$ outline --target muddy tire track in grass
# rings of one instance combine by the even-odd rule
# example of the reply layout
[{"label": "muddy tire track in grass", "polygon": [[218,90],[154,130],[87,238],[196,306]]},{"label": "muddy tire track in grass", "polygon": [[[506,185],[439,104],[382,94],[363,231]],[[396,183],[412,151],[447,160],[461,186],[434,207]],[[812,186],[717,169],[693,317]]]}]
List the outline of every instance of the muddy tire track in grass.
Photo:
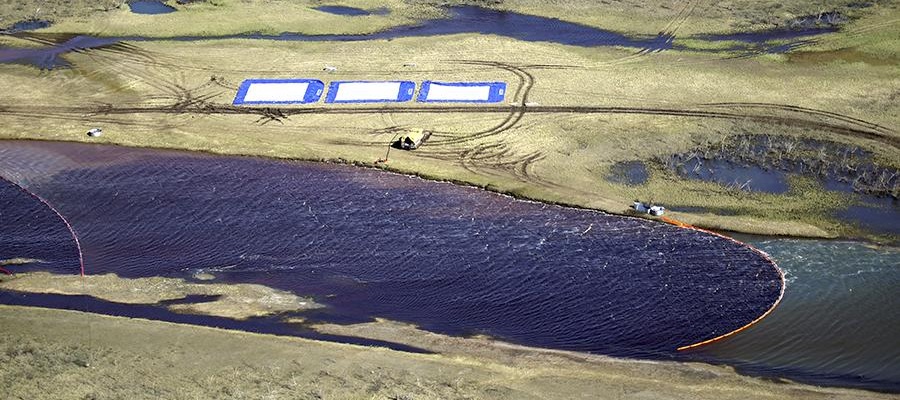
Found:
[{"label": "muddy tire track in grass", "polygon": [[745,102],[728,102],[726,103],[708,103],[702,104],[699,106],[718,108],[747,108],[766,109],[776,111],[784,111],[794,113],[806,114],[812,116],[819,116],[844,122],[848,124],[875,131],[885,135],[892,135],[898,132],[884,126],[846,115],[828,111],[798,106],[773,103]]},{"label": "muddy tire track in grass", "polygon": [[[803,113],[797,116],[754,113],[740,110],[728,111],[705,110],[692,107],[627,107],[605,106],[531,106],[526,108],[529,114],[612,114],[699,118],[742,120],[798,127],[821,129],[832,133],[877,141],[893,147],[900,145],[900,137],[865,127],[870,122],[849,124],[840,120],[822,122],[819,115]],[[68,116],[77,117],[92,112],[108,116],[134,114],[153,114],[174,115],[188,113],[194,114],[237,115],[265,115],[264,109],[220,104],[211,104],[199,109],[181,110],[168,106],[133,106],[109,107],[99,110],[94,107],[38,105],[0,105],[0,115],[37,116]],[[524,111],[525,107],[504,105],[480,107],[458,106],[421,106],[330,108],[289,108],[269,107],[265,109],[276,110],[288,117],[310,114],[323,115],[375,115],[387,112],[398,114],[434,114],[443,113],[462,114],[469,113],[480,114],[499,113],[507,115],[513,112]],[[510,123],[504,123],[495,130],[508,131]],[[466,137],[470,140],[474,137],[483,138],[486,134],[478,133]],[[849,119],[856,118],[840,114]]]},{"label": "muddy tire track in grass", "polygon": [[[496,125],[487,129],[461,136],[439,131],[434,132],[438,135],[450,138],[433,140],[425,149],[432,150],[421,152],[427,156],[456,162],[469,172],[481,175],[496,175],[499,170],[521,181],[544,185],[550,184],[532,176],[529,171],[532,164],[544,158],[540,150],[520,155],[507,144],[508,138],[502,140],[499,136],[518,125],[526,113],[529,94],[535,83],[534,76],[523,68],[509,64],[493,61],[457,60],[453,62],[469,66],[489,66],[513,73],[518,78],[518,84],[510,101],[521,106],[512,108],[503,120]],[[473,145],[459,150],[443,150],[445,146],[455,147]],[[437,147],[436,151],[429,149]]]}]

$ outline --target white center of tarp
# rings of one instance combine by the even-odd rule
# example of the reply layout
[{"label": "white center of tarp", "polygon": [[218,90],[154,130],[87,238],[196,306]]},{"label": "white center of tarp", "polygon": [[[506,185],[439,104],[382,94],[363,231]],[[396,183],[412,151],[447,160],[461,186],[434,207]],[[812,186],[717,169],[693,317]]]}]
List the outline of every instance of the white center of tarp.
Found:
[{"label": "white center of tarp", "polygon": [[303,102],[305,97],[309,83],[307,82],[282,82],[280,83],[251,83],[243,100],[245,102]]},{"label": "white center of tarp", "polygon": [[479,86],[450,86],[431,83],[425,100],[460,101],[485,101],[489,100],[491,86],[487,85]]},{"label": "white center of tarp", "polygon": [[399,96],[401,82],[347,82],[338,85],[338,90],[333,101],[365,101],[388,100],[397,100]]}]

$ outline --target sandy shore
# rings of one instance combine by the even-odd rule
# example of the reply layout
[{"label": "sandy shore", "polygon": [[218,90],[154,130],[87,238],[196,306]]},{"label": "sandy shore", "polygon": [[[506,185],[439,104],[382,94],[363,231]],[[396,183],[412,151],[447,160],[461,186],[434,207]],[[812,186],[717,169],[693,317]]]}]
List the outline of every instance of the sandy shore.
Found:
[{"label": "sandy shore", "polygon": [[179,278],[152,277],[131,279],[121,278],[114,274],[77,276],[53,274],[45,272],[18,274],[13,278],[0,279],[0,289],[32,293],[47,293],[69,295],[87,295],[111,302],[127,304],[155,304],[165,301],[184,299],[189,296],[216,296],[212,301],[189,302],[169,305],[168,308],[177,312],[225,317],[239,320],[293,311],[305,310],[323,307],[309,298],[300,297],[292,293],[260,285],[250,284],[191,283]]},{"label": "sandy shore", "polygon": [[726,367],[692,364],[629,361],[600,357],[578,357],[518,347],[496,350],[486,341],[462,344],[470,339],[432,339],[456,349],[432,355],[412,354],[383,349],[264,335],[68,311],[0,305],[0,397],[12,399],[159,398],[422,399],[536,399],[611,398],[656,399],[738,399],[761,398],[822,399],[879,399],[893,396],[856,390],[817,387],[792,383],[780,383],[742,376]]}]

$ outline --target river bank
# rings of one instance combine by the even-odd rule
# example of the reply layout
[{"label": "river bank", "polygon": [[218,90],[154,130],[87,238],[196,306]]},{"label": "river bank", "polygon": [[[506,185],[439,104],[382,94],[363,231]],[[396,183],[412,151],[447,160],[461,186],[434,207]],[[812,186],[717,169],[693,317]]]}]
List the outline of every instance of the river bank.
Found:
[{"label": "river bank", "polygon": [[[410,23],[404,11],[358,17],[327,14],[297,3],[289,15],[329,31],[297,30],[276,24],[264,28],[253,18],[231,27],[236,30],[168,31],[157,28],[192,29],[214,22],[218,25],[250,12],[233,4],[189,4],[179,12],[147,16],[115,11],[116,18],[65,19],[39,32],[3,36],[4,54],[0,78],[12,91],[0,106],[5,138],[78,141],[358,164],[477,186],[523,198],[625,214],[633,199],[653,199],[672,209],[674,218],[706,228],[767,235],[831,238],[865,238],[883,243],[896,242],[896,232],[874,229],[866,223],[896,214],[896,204],[832,185],[807,171],[787,171],[787,190],[777,193],[753,190],[765,175],[736,176],[732,181],[692,179],[667,167],[666,161],[681,154],[708,153],[710,148],[749,136],[769,137],[778,142],[825,143],[836,149],[856,149],[887,175],[863,177],[896,196],[898,161],[897,102],[891,100],[899,86],[895,40],[881,40],[895,30],[891,5],[856,8],[838,30],[816,30],[792,39],[759,31],[751,43],[729,49],[747,39],[743,36],[720,40],[693,30],[683,34],[663,28],[676,18],[663,8],[652,9],[660,29],[675,38],[655,41],[647,32],[617,33],[596,28],[605,18],[583,25],[548,19],[525,0],[504,5],[508,10],[534,13],[505,15],[495,10],[468,7],[452,16],[407,10],[437,27],[433,30],[400,29],[381,40],[340,36],[394,28]],[[512,93],[501,106],[489,107],[323,106],[263,108],[229,106],[240,81],[251,77],[325,77],[324,65],[337,68],[326,75],[329,79],[504,80]],[[433,131],[431,142],[416,152],[392,152],[388,163],[380,163],[394,134],[414,128]],[[638,162],[647,166],[647,180],[637,185],[610,178],[618,164]],[[543,38],[502,23],[509,19],[554,28]],[[697,6],[681,10],[678,24],[724,11]],[[572,32],[599,38],[619,38],[599,46],[572,39]],[[838,170],[845,159],[824,157],[822,170]],[[275,34],[210,40],[204,37],[249,32]],[[99,39],[74,37],[88,22]],[[84,131],[102,125],[106,135],[88,139]],[[331,35],[322,38],[278,36],[285,32]],[[496,30],[479,34],[478,22],[484,20]],[[168,41],[158,37],[178,35],[198,35]],[[748,168],[771,169],[765,162]],[[143,24],[118,24],[136,18]],[[358,9],[373,8],[363,1]]]},{"label": "river bank", "polygon": [[[517,200],[478,190],[369,169],[244,157],[224,157],[185,152],[69,143],[5,142],[0,170],[55,206],[71,222],[85,251],[88,278],[29,274],[30,270],[65,274],[79,271],[74,242],[58,216],[10,182],[0,197],[19,220],[1,221],[9,245],[0,246],[0,258],[30,257],[44,262],[15,267],[23,282],[8,281],[11,289],[64,293],[69,296],[0,293],[3,303],[91,311],[106,314],[315,338],[311,326],[360,324],[378,317],[418,324],[424,330],[455,336],[486,334],[524,345],[639,358],[727,363],[756,376],[786,377],[807,383],[892,390],[900,379],[889,366],[897,362],[895,338],[879,334],[898,317],[888,295],[896,280],[896,250],[869,248],[858,243],[741,237],[770,256],[712,235],[634,219]],[[251,283],[314,298],[326,309],[289,311],[243,321],[173,313],[170,309],[209,304],[210,288]],[[773,273],[770,258],[781,265],[789,283],[782,304],[768,317],[732,338],[687,353],[673,349],[737,329],[767,311],[784,281]],[[133,298],[132,289],[151,296],[139,305],[112,304]],[[851,348],[835,344],[855,340],[861,334],[870,339]],[[240,305],[239,291],[215,290]],[[325,340],[349,341],[347,336],[333,330]],[[386,339],[407,347],[406,334]],[[418,243],[413,251],[396,243]]]},{"label": "river bank", "polygon": [[[886,168],[898,168],[895,102],[887,101],[897,83],[895,69],[880,65],[831,63],[809,66],[769,58],[723,61],[708,55],[666,52],[619,62],[628,53],[616,48],[584,48],[476,35],[457,35],[451,41],[439,36],[368,42],[281,42],[237,39],[189,42],[149,42],[128,46],[128,50],[102,49],[64,55],[74,68],[42,73],[30,66],[3,63],[0,78],[14,90],[0,110],[0,117],[9,128],[1,134],[3,138],[77,141],[358,164],[477,186],[522,198],[623,213],[634,198],[653,199],[672,209],[674,218],[702,227],[758,234],[810,237],[864,237],[884,243],[895,239],[838,216],[849,207],[869,203],[855,193],[831,190],[814,177],[800,173],[787,192],[774,194],[680,176],[656,161],[726,142],[736,135],[771,134],[786,138],[825,140],[838,146],[857,147],[871,153],[873,161]],[[524,94],[488,111],[469,106],[449,113],[439,107],[329,107],[230,108],[237,84],[249,77],[319,76],[324,64],[336,65],[333,79],[370,79],[402,76],[406,79],[505,80]],[[416,127],[435,132],[429,144],[414,152],[391,151],[389,162],[379,164],[393,135]],[[617,163],[641,161],[650,167],[647,181],[637,186],[610,181],[610,171]],[[479,65],[445,61],[449,58],[467,59],[476,52],[479,59],[498,60]],[[850,117],[874,122],[888,130],[880,133],[851,121]],[[392,58],[399,51],[417,66],[403,70]],[[104,137],[88,138],[83,132],[95,125],[104,127]],[[807,108],[754,107],[747,104],[774,102]],[[524,65],[555,65],[563,60],[572,67],[556,68]],[[64,82],[70,90],[58,94],[56,82]],[[847,117],[822,116],[823,108]],[[242,60],[251,60],[261,67],[248,67]],[[294,54],[307,54],[301,61]]]},{"label": "river bank", "polygon": [[[880,399],[892,396],[855,390],[822,388],[785,382],[779,383],[737,375],[728,368],[696,364],[624,361],[593,356],[570,356],[515,347],[468,355],[463,345],[460,352],[443,355],[419,355],[383,349],[328,343],[158,322],[25,307],[0,306],[0,373],[0,393],[5,397],[80,399],[86,396],[142,398],[243,397],[356,398],[419,398],[424,399],[467,398],[524,399],[597,397],[604,398],[636,397],[651,399],[735,399],[758,398],[836,399]],[[491,348],[492,344],[481,342],[475,346]]]}]

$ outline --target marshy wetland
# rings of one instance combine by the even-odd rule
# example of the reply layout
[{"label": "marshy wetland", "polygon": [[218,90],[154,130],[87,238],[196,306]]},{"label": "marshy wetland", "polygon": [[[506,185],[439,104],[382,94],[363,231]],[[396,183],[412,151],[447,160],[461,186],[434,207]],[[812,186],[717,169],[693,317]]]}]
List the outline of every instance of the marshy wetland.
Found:
[{"label": "marshy wetland", "polygon": [[[164,336],[253,342],[257,349],[298,346],[325,364],[299,366],[282,357],[268,357],[294,378],[271,371],[254,373],[255,382],[282,382],[280,389],[240,379],[199,384],[168,395],[229,397],[300,390],[308,397],[446,398],[450,397],[535,398],[604,392],[619,382],[650,397],[881,397],[875,393],[783,383],[787,380],[894,392],[899,390],[896,287],[900,123],[900,28],[897,2],[652,2],[516,1],[487,2],[237,2],[218,0],[158,3],[175,12],[138,15],[122,2],[4,5],[0,41],[0,80],[7,89],[0,103],[0,163],[3,241],[0,266],[20,275],[3,279],[0,303],[57,308],[395,348],[399,352],[52,311],[3,306],[3,335],[34,340],[4,342],[2,395],[32,397],[23,377],[65,384],[77,397],[107,395],[77,378],[77,369],[133,383],[135,378],[106,367],[114,363],[187,365],[175,353],[210,359],[205,344],[190,350]],[[243,107],[230,104],[241,81],[252,78],[309,78],[325,80],[504,81],[510,90],[504,103],[492,105],[392,104]],[[622,215],[635,198],[665,204],[671,217],[704,229],[841,241],[748,236],[740,238],[772,256],[787,278],[782,299],[772,265],[761,253],[722,237]],[[481,188],[541,203],[526,202],[473,189],[354,167],[223,156],[231,155],[352,164]],[[386,151],[393,137],[418,128],[433,133],[427,144],[414,152]],[[728,339],[682,353],[672,349],[737,329],[764,313],[768,317]],[[47,332],[68,332],[54,321],[75,321],[105,343]],[[144,341],[172,346],[174,353],[146,355],[142,346],[119,337],[127,331]],[[474,369],[450,383],[428,371]],[[202,151],[224,157],[115,147],[111,145]],[[588,353],[678,362],[623,363]],[[367,380],[353,362],[381,372]],[[78,255],[84,256],[88,277],[78,278]],[[655,374],[668,375],[667,384],[649,384]],[[103,127],[102,138],[84,135],[92,127]],[[375,360],[395,361],[386,373]],[[237,364],[223,355],[221,369]],[[702,382],[702,393],[685,389]]]}]

